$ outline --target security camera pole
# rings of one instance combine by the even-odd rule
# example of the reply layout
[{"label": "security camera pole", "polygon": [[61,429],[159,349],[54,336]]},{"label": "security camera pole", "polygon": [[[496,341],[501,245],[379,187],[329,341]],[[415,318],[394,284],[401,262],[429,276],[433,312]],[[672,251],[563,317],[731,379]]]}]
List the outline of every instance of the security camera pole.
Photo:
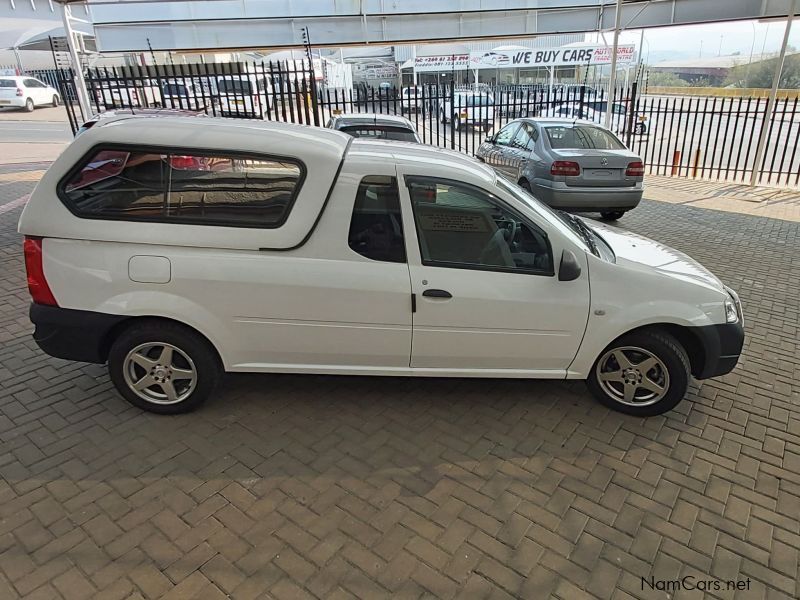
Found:
[{"label": "security camera pole", "polygon": [[611,61],[611,71],[609,85],[609,91],[607,103],[606,112],[604,119],[604,125],[607,129],[611,127],[611,118],[615,92],[616,80],[617,51],[618,47],[621,18],[621,8],[622,0],[617,0],[616,6],[615,23],[612,52]]},{"label": "security camera pole", "polygon": [[[82,68],[78,56],[74,32],[72,26],[72,19],[71,8],[69,5],[69,0],[62,1],[62,20],[73,69],[74,82],[78,99],[79,105],[83,120],[88,120],[92,115],[89,102],[89,95],[86,86]],[[65,97],[64,102],[69,101]]]}]

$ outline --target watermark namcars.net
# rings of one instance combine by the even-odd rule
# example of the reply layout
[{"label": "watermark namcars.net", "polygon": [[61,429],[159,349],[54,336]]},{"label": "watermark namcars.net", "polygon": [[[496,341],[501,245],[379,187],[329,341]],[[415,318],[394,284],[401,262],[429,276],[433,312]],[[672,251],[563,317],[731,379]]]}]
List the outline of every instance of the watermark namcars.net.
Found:
[{"label": "watermark namcars.net", "polygon": [[704,579],[698,578],[692,575],[687,575],[679,579],[657,579],[651,576],[650,578],[641,577],[641,590],[646,590],[671,592],[682,591],[746,591],[750,590],[751,578],[736,580]]}]

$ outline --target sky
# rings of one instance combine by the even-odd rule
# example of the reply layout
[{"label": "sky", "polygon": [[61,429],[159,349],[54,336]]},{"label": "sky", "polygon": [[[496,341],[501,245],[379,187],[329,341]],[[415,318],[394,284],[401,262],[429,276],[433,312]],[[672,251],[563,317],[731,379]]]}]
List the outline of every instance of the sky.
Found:
[{"label": "sky", "polygon": [[[738,53],[746,56],[750,54],[752,46],[754,55],[763,52],[779,52],[786,21],[737,21],[725,23],[645,29],[643,49],[645,61],[652,64],[656,60],[669,60],[670,54],[677,58],[691,58],[708,57]],[[789,42],[800,50],[800,20],[795,20],[792,25]],[[621,33],[620,40],[625,43],[639,44],[641,29]],[[606,36],[610,43],[611,35],[607,33]],[[647,60],[649,51],[652,59]]]}]

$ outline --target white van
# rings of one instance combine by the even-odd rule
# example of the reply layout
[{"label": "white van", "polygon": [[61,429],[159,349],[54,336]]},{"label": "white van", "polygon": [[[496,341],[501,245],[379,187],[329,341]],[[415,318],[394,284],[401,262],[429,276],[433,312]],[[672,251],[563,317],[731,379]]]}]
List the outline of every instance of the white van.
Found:
[{"label": "white van", "polygon": [[452,121],[454,129],[458,130],[464,127],[477,127],[488,131],[493,127],[495,107],[493,97],[487,93],[467,91],[455,91],[452,100],[448,97],[440,102],[439,111],[439,117],[441,122],[446,124]]},{"label": "white van", "polygon": [[700,379],[728,373],[735,367],[743,344],[742,310],[736,294],[689,256],[640,236],[552,210],[472,157],[417,144],[360,140],[334,130],[271,122],[145,117],[100,122],[77,138],[50,167],[34,191],[20,218],[36,342],[47,353],[62,358],[106,364],[119,392],[136,406],[161,414],[194,409],[210,395],[223,371],[462,377],[585,379],[601,402],[623,412],[648,416],[669,410],[684,397],[691,374]]},{"label": "white van", "polygon": [[222,116],[261,118],[269,117],[274,109],[274,96],[271,84],[268,77],[251,74],[220,76],[217,80],[217,88],[220,102],[219,109]]}]

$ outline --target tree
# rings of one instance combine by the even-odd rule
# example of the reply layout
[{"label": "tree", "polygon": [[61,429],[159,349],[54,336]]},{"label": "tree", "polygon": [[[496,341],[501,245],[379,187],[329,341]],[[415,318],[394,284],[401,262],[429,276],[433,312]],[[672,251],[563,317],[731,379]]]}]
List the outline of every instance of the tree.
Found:
[{"label": "tree", "polygon": [[[730,69],[724,85],[742,88],[771,88],[775,69],[779,60],[777,57],[748,64],[739,65]],[[785,89],[795,89],[800,87],[800,55],[786,55],[780,81],[779,87]]]},{"label": "tree", "polygon": [[667,72],[653,72],[651,71],[648,76],[648,81],[647,79],[648,86],[661,87],[685,87],[689,85],[687,82],[679,78],[675,73]]}]

